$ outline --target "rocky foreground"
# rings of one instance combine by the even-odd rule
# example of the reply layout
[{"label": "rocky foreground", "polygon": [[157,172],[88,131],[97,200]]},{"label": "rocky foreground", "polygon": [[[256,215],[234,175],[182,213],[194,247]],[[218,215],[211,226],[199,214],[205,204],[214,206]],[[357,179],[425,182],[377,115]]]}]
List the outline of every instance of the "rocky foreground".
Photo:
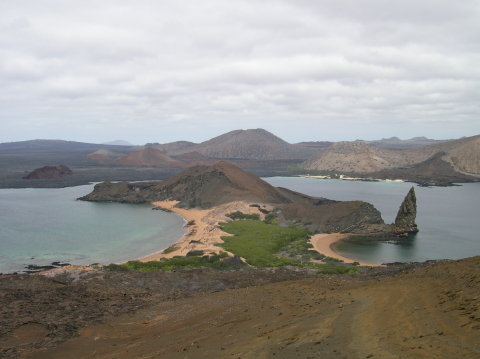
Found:
[{"label": "rocky foreground", "polygon": [[323,276],[309,270],[284,268],[278,269],[219,271],[202,269],[167,272],[108,271],[101,269],[90,271],[73,270],[53,277],[35,275],[13,275],[0,278],[0,356],[7,358],[288,358],[477,358],[480,354],[480,300],[480,256],[469,259],[366,269],[355,276]]}]

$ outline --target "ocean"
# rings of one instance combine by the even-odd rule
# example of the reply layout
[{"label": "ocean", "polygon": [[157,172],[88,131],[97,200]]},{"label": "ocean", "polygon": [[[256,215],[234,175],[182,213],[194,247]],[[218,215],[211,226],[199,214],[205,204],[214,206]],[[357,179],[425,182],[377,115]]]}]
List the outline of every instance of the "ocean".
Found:
[{"label": "ocean", "polygon": [[[152,206],[114,203],[94,203],[75,200],[93,190],[93,185],[56,189],[0,189],[0,273],[23,271],[27,265],[47,265],[56,260],[80,265],[116,263],[142,257],[166,248],[181,238],[185,232],[183,219],[176,214],[150,210]],[[415,237],[398,243],[380,242],[363,243],[341,242],[335,248],[341,255],[362,261],[376,263],[421,261],[432,259],[457,259],[480,254],[480,183],[459,186],[426,188],[415,186],[418,208],[417,221],[420,231]],[[310,195],[338,200],[363,200],[371,203],[380,210],[386,223],[393,222],[399,206],[412,184],[408,183],[347,181],[294,177],[263,178],[272,185],[284,187]]]},{"label": "ocean", "polygon": [[294,177],[273,177],[264,179],[272,185],[287,188],[317,197],[324,197],[335,200],[363,200],[371,203],[382,213],[382,217],[386,223],[393,223],[400,205],[411,186],[415,186],[417,201],[417,222],[420,232],[413,238],[396,243],[382,242],[359,243],[343,241],[335,245],[335,250],[344,256],[361,261],[373,263],[403,262],[422,261],[434,259],[458,259],[472,256],[480,255],[480,183],[463,184],[459,186],[445,187],[422,187],[403,182],[373,182],[334,180]]},{"label": "ocean", "polygon": [[7,273],[24,270],[26,265],[47,265],[55,261],[59,261],[82,265],[97,263],[105,264],[122,262],[148,255],[166,248],[181,238],[185,232],[183,218],[175,214],[151,210],[152,206],[111,203],[94,203],[75,200],[79,197],[88,193],[93,189],[93,184],[56,189],[41,189],[37,188],[19,189],[0,189],[0,273]]}]

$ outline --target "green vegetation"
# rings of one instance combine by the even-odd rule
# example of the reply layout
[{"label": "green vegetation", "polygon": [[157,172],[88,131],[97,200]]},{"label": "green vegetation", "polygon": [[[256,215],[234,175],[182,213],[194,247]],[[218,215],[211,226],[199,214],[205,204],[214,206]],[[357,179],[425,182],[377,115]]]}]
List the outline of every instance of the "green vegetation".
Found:
[{"label": "green vegetation", "polygon": [[[221,247],[230,252],[245,259],[248,264],[255,267],[276,267],[289,265],[315,268],[319,274],[352,274],[358,270],[353,266],[339,265],[335,263],[321,264],[310,261],[325,257],[310,250],[312,246],[309,240],[311,234],[308,230],[299,228],[294,226],[284,227],[277,225],[277,219],[274,213],[267,215],[265,221],[260,221],[258,215],[250,215],[239,212],[229,213],[228,217],[236,219],[243,219],[220,224],[223,231],[235,235],[230,237],[222,237],[224,242]],[[224,252],[218,255],[206,256],[202,250],[189,251],[186,256],[176,256],[172,258],[164,258],[158,261],[145,262],[133,261],[120,265],[110,264],[106,269],[117,270],[124,270],[131,269],[143,271],[168,270],[202,267],[208,267],[218,269],[231,269],[229,263],[224,260],[228,255]],[[169,253],[174,251],[178,248],[172,245],[163,252]],[[326,257],[332,263],[338,260]]]},{"label": "green vegetation", "polygon": [[245,220],[259,220],[260,218],[259,214],[246,214],[239,211],[235,211],[237,212],[234,212],[226,214],[224,215],[234,220],[240,220],[238,219]]},{"label": "green vegetation", "polygon": [[195,220],[192,220],[188,221],[187,225],[190,226],[195,225]]},{"label": "green vegetation", "polygon": [[173,245],[169,247],[164,250],[163,253],[166,254],[176,251],[179,248],[174,245]]},{"label": "green vegetation", "polygon": [[[222,230],[235,236],[229,237],[222,237],[224,243],[220,246],[228,251],[245,259],[248,264],[258,267],[275,267],[287,265],[298,266],[305,266],[317,268],[319,273],[331,274],[332,273],[353,273],[357,270],[352,267],[337,266],[330,264],[319,264],[308,261],[313,255],[307,252],[311,245],[309,242],[310,234],[308,230],[302,229],[292,226],[284,227],[253,220],[245,220],[241,221],[235,221],[221,224]],[[301,260],[297,259],[299,256]]]},{"label": "green vegetation", "polygon": [[231,269],[230,265],[222,260],[229,255],[224,252],[218,255],[198,257],[199,256],[185,256],[187,257],[178,256],[171,258],[164,258],[158,261],[141,262],[139,261],[130,261],[124,264],[116,265],[118,264],[111,264],[105,267],[109,270],[119,270],[132,269],[146,272],[160,270],[173,270],[189,268],[206,267],[217,269]]},{"label": "green vegetation", "polygon": [[265,215],[264,223],[269,224],[279,224],[277,217],[277,215],[273,212],[271,212]]},{"label": "green vegetation", "polygon": [[202,256],[204,255],[204,251],[202,250],[191,250],[193,251],[189,251],[186,255],[187,257],[194,256]]}]

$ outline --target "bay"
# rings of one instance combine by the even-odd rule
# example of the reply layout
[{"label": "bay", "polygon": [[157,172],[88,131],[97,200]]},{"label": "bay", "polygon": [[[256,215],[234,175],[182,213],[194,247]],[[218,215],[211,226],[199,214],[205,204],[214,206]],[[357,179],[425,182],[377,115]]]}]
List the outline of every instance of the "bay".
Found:
[{"label": "bay", "polygon": [[61,261],[79,265],[116,263],[142,257],[161,250],[179,240],[185,232],[183,219],[176,214],[150,210],[152,206],[114,203],[96,203],[79,201],[75,199],[92,191],[94,185],[86,185],[56,189],[41,189],[37,188],[17,189],[0,189],[0,272],[7,273],[24,270],[26,264],[47,265],[54,261]]},{"label": "bay", "polygon": [[[449,187],[423,187],[415,186],[417,198],[417,222],[420,232],[413,238],[397,243],[382,242],[358,243],[346,241],[339,242],[334,248],[337,252],[346,257],[361,261],[373,263],[404,262],[421,261],[433,259],[458,259],[472,256],[480,255],[480,183],[475,183]],[[380,211],[385,222],[392,223],[404,197],[412,186],[412,183],[396,182],[371,182],[336,180],[295,177],[274,177],[263,179],[273,185],[283,187],[317,197],[323,197],[335,200],[363,200],[371,203]]]},{"label": "bay", "polygon": [[[74,200],[91,191],[93,184],[59,189],[0,189],[0,272],[5,273],[24,270],[27,264],[47,265],[54,261],[64,261],[74,264],[115,263],[141,257],[163,249],[180,239],[185,231],[182,218],[174,214],[151,210],[151,206],[114,203],[94,203]],[[338,243],[335,248],[340,254],[360,261],[380,263],[422,261],[432,259],[458,259],[480,254],[480,222],[478,218],[480,211],[480,183],[443,188],[439,187],[429,188],[415,186],[418,208],[417,223],[421,231],[413,238],[396,244],[384,242],[356,243],[345,241]],[[371,203],[380,210],[386,223],[393,222],[399,206],[412,184],[387,182],[362,182],[293,177],[263,178],[273,185],[287,188],[314,196],[340,200],[363,200]]]}]

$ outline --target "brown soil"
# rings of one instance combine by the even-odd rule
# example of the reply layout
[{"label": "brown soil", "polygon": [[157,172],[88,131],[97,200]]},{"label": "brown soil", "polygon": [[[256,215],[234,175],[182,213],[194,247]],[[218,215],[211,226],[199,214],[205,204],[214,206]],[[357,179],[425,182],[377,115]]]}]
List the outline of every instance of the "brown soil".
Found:
[{"label": "brown soil", "polygon": [[[341,276],[325,276],[297,275],[297,279],[284,282],[260,284],[259,278],[267,279],[267,272],[223,272],[221,282],[232,273],[242,273],[250,278],[251,286],[244,287],[248,281],[240,281],[240,288],[211,293],[211,288],[191,297],[167,300],[157,296],[155,305],[110,319],[101,324],[83,327],[78,336],[49,349],[29,349],[17,353],[17,357],[40,358],[289,358],[478,358],[480,354],[480,313],[479,309],[480,277],[477,270],[480,263],[480,256],[468,259],[426,266],[384,277],[378,274],[391,269],[371,269],[370,274],[353,277]],[[152,290],[152,279],[156,274],[144,274],[144,291]],[[41,328],[26,328],[28,338],[41,335]],[[201,280],[203,275],[191,273],[190,283]],[[124,282],[132,282],[131,274],[124,275]],[[172,285],[175,274],[171,272],[169,279]],[[124,289],[129,297],[128,286],[124,284]]]}]

